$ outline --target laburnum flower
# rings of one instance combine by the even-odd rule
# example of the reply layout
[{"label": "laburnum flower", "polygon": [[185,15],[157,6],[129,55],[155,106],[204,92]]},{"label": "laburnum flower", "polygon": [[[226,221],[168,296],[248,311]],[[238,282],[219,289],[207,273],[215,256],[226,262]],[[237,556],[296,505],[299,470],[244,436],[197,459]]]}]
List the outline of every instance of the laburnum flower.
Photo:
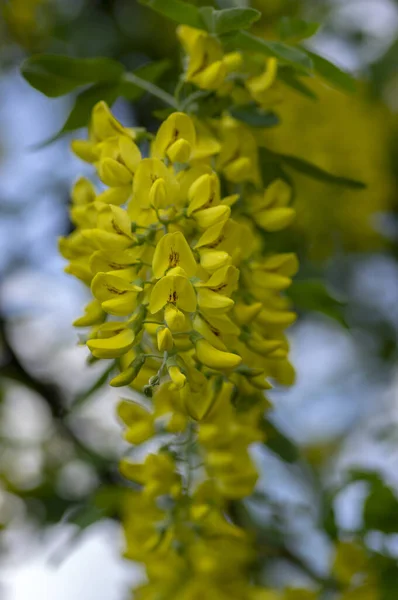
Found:
[{"label": "laburnum flower", "polygon": [[[94,358],[115,361],[109,385],[125,390],[116,412],[124,427],[124,439],[141,453],[121,460],[121,472],[133,490],[127,493],[125,517],[126,556],[145,564],[148,581],[134,592],[138,600],[169,599],[270,600],[269,592],[250,583],[249,571],[253,558],[249,536],[228,517],[229,502],[252,494],[259,476],[251,455],[252,444],[265,440],[261,420],[269,402],[263,393],[272,387],[269,378],[288,386],[295,380],[285,331],[296,319],[286,292],[299,266],[292,252],[273,253],[261,231],[276,232],[289,225],[294,217],[289,184],[277,178],[264,190],[261,181],[256,138],[248,127],[226,115],[216,119],[203,119],[176,111],[164,120],[145,155],[132,129],[123,126],[102,101],[94,107],[87,140],[72,143],[73,152],[95,167],[103,188],[99,191],[88,179],[80,178],[72,189],[71,217],[76,230],[60,241],[60,250],[68,263],[66,271],[83,281],[92,296],[82,315],[73,322],[76,327],[87,327],[86,344]],[[188,56],[185,80],[222,96],[235,85],[233,73],[243,67],[240,54],[225,54],[215,36],[183,25],[178,32]],[[246,76],[245,94],[265,94],[271,73]]]}]

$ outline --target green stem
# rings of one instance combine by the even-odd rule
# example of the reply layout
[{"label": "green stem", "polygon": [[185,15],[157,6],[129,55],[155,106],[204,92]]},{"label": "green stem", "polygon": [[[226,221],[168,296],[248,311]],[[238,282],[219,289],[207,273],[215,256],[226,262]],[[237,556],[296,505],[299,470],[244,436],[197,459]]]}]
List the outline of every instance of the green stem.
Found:
[{"label": "green stem", "polygon": [[173,96],[152,83],[146,80],[142,79],[136,75],[132,73],[124,73],[124,80],[137,86],[145,90],[154,96],[158,98],[167,104],[178,110],[178,105],[176,101]]}]

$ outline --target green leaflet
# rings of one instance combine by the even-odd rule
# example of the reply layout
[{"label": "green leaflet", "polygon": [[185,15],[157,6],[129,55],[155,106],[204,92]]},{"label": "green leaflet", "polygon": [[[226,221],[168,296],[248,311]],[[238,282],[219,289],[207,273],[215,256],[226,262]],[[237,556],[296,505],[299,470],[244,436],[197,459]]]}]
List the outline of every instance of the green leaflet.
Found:
[{"label": "green leaflet", "polygon": [[180,0],[140,0],[141,4],[145,5],[166,17],[178,23],[200,29],[204,29],[219,35],[242,29],[247,28],[261,17],[261,13],[255,9],[249,8],[228,8],[221,10],[217,10],[209,6],[198,8]]},{"label": "green leaflet", "polygon": [[283,461],[290,463],[296,462],[299,458],[299,450],[295,443],[293,442],[274,425],[268,418],[264,418],[261,423],[261,427],[266,435],[265,444],[273,453],[278,455]]},{"label": "green leaflet", "polygon": [[290,40],[299,41],[310,37],[316,34],[321,24],[314,22],[308,22],[299,18],[289,17],[282,17],[278,24],[278,28],[279,34],[282,40]]},{"label": "green leaflet", "polygon": [[226,35],[223,40],[228,49],[243,50],[275,57],[283,62],[292,66],[298,71],[306,73],[310,72],[312,68],[312,62],[308,55],[302,50],[280,42],[267,41],[253,35],[245,31],[239,31],[239,32]]},{"label": "green leaflet", "polygon": [[280,121],[278,116],[273,112],[269,111],[265,111],[260,108],[254,103],[240,106],[234,106],[230,108],[230,113],[232,117],[252,127],[258,127],[262,128],[271,127],[278,125]]},{"label": "green leaflet", "polygon": [[337,66],[318,54],[308,51],[306,51],[313,63],[315,72],[334,86],[346,92],[351,93],[355,92],[356,88],[354,78],[349,74],[341,69]]},{"label": "green leaflet", "polygon": [[22,75],[32,87],[49,97],[59,97],[90,83],[117,83],[124,73],[124,67],[118,62],[108,58],[97,58],[81,59],[58,55],[36,55],[25,60],[21,68]]},{"label": "green leaflet", "polygon": [[259,11],[252,8],[228,8],[230,9],[218,10],[213,10],[213,16],[212,14],[214,32],[219,35],[242,29],[248,28],[255,22],[260,19],[261,15]]},{"label": "green leaflet", "polygon": [[170,19],[180,24],[188,25],[189,26],[200,29],[206,29],[204,22],[200,13],[199,9],[194,6],[180,0],[140,0],[140,3],[152,9]]},{"label": "green leaflet", "polygon": [[[64,134],[88,125],[91,115],[92,110],[96,103],[102,100],[111,106],[115,102],[118,97],[124,97],[130,100],[137,101],[144,94],[146,90],[131,82],[123,79],[120,83],[110,84],[95,84],[77,95],[73,106],[62,128],[53,136],[49,139],[35,146],[34,149],[40,149],[50,144],[58,139]],[[157,81],[169,67],[169,61],[159,61],[137,68],[133,73],[141,78],[140,79],[148,82]]]},{"label": "green leaflet", "polygon": [[318,312],[323,314],[335,320],[344,327],[348,327],[344,315],[344,308],[345,304],[333,296],[321,280],[311,279],[312,280],[294,281],[287,293],[293,301],[296,307],[305,311]]},{"label": "green leaflet", "polygon": [[301,158],[274,152],[264,147],[260,149],[260,162],[265,165],[268,163],[279,163],[316,180],[348,188],[360,190],[367,187],[365,183],[351,178],[335,175]]}]

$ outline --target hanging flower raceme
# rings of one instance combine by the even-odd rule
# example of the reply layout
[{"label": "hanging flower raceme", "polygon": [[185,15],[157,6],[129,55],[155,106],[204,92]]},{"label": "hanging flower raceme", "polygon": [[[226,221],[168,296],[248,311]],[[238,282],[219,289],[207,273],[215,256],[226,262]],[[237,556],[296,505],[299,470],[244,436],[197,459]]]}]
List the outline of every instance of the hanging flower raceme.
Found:
[{"label": "hanging flower raceme", "polygon": [[[134,131],[118,122],[103,101],[93,109],[88,141],[75,141],[71,147],[80,158],[93,164],[102,186],[97,191],[90,181],[80,178],[72,190],[71,217],[76,229],[59,243],[62,254],[69,261],[66,270],[84,282],[93,296],[74,325],[89,328],[84,340],[95,359],[114,359],[115,372],[110,382],[112,386],[130,388],[132,399],[121,399],[118,409],[128,443],[139,446],[159,437],[162,447],[139,462],[132,457],[123,459],[120,470],[136,489],[127,497],[125,525],[128,558],[145,563],[149,582],[136,591],[135,598],[150,599],[236,598],[240,600],[261,598],[262,591],[250,583],[247,573],[253,559],[250,538],[228,517],[228,502],[251,495],[258,475],[250,453],[251,444],[264,440],[261,419],[269,403],[263,392],[271,387],[269,377],[290,385],[294,379],[284,330],[296,319],[285,293],[298,266],[294,255],[268,253],[262,231],[275,232],[290,224],[294,216],[289,185],[279,180],[262,189],[256,141],[249,129],[226,116],[217,123],[199,121],[179,111],[168,116],[152,142],[150,155],[143,158]],[[220,88],[230,70],[241,65],[235,56],[224,55],[214,37],[182,27],[179,34],[190,57],[186,78],[204,89]],[[246,84],[258,94],[264,88],[261,77]]]}]

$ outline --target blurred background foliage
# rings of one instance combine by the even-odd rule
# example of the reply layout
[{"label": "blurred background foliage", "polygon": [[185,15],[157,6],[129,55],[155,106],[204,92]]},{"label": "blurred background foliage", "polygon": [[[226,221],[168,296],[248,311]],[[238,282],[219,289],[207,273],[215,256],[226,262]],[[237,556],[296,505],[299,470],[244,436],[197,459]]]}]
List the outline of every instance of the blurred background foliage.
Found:
[{"label": "blurred background foliage", "polygon": [[[365,190],[349,189],[311,173],[298,172],[287,162],[283,167],[293,183],[298,216],[296,224],[282,239],[282,248],[297,251],[302,267],[291,294],[301,317],[291,332],[293,356],[298,372],[297,385],[289,391],[278,389],[271,395],[276,408],[269,414],[267,447],[255,450],[264,476],[257,496],[238,509],[267,543],[265,570],[275,579],[294,584],[326,578],[335,540],[362,540],[373,552],[371,565],[354,560],[355,546],[340,542],[335,570],[339,577],[353,577],[355,572],[339,573],[339,562],[358,564],[358,572],[376,571],[385,600],[397,598],[398,458],[397,332],[398,328],[398,72],[398,3],[391,0],[255,0],[250,4],[264,13],[254,30],[257,35],[278,39],[286,33],[286,17],[323,23],[315,37],[301,43],[330,58],[357,76],[356,93],[346,94],[331,88],[317,77],[307,81],[307,97],[280,83],[272,105],[282,123],[260,133],[271,151],[304,159],[332,174],[366,182]],[[62,260],[57,256],[56,239],[70,230],[67,212],[69,186],[82,167],[68,154],[68,135],[41,149],[31,148],[49,138],[63,125],[74,100],[44,100],[16,74],[23,58],[42,52],[81,57],[110,56],[132,70],[153,61],[163,60],[157,83],[165,89],[174,89],[180,58],[173,24],[132,0],[0,0],[0,228],[0,541],[3,561],[14,553],[13,531],[31,539],[61,520],[76,524],[75,534],[102,519],[118,518],[124,497],[115,466],[116,458],[124,449],[113,414],[114,392],[98,391],[107,374],[85,364],[85,351],[77,346],[70,322],[78,313],[84,291],[62,274]],[[136,101],[117,101],[116,112],[123,120],[152,128],[157,124],[153,114],[163,106],[146,94]],[[218,7],[250,3],[219,0]]]}]

